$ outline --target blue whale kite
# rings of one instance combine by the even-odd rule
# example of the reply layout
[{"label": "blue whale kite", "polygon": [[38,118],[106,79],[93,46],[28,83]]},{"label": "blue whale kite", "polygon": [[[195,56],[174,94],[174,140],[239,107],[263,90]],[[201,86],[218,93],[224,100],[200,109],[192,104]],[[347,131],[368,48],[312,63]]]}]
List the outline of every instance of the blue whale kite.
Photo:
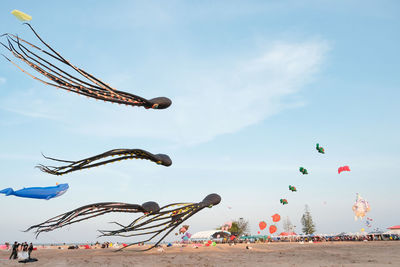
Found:
[{"label": "blue whale kite", "polygon": [[48,187],[34,187],[24,188],[20,190],[15,191],[11,188],[7,188],[0,191],[0,193],[7,195],[5,196],[14,195],[20,197],[26,198],[43,199],[49,200],[49,199],[60,196],[66,192],[68,190],[69,186],[68,184],[59,184],[59,185]]}]

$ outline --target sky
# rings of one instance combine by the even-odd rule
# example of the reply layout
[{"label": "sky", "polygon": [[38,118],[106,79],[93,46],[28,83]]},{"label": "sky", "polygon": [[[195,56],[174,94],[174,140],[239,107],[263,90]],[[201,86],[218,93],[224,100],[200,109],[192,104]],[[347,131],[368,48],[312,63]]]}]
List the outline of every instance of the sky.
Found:
[{"label": "sky", "polygon": [[[306,204],[310,208],[318,233],[358,232],[365,227],[365,221],[355,221],[352,206],[358,193],[369,201],[371,209],[367,216],[373,218],[372,229],[398,225],[400,153],[400,104],[400,58],[399,47],[400,5],[397,1],[109,1],[17,1],[4,0],[0,8],[0,33],[13,33],[35,44],[40,44],[28,28],[9,13],[15,8],[33,16],[31,24],[46,42],[74,64],[118,89],[147,98],[166,96],[172,100],[172,105],[166,110],[150,110],[101,102],[43,85],[21,72],[5,59],[0,59],[0,189],[11,187],[15,189],[34,186],[51,186],[57,183],[69,183],[70,190],[61,197],[46,201],[0,195],[0,242],[19,240],[40,243],[111,241],[118,239],[97,237],[97,229],[111,229],[110,221],[130,222],[137,216],[112,214],[41,235],[35,240],[32,232],[21,232],[28,227],[65,212],[90,203],[111,201],[141,204],[152,199],[162,205],[175,202],[198,202],[211,193],[218,193],[223,199],[219,205],[203,210],[187,221],[191,233],[215,228],[227,221],[243,218],[250,222],[251,233],[256,234],[260,220],[272,223],[271,216],[277,212],[296,226],[295,231],[301,232],[300,220]],[[52,164],[41,155],[77,161],[114,148],[140,148],[151,152],[168,154],[174,163],[169,167],[159,166],[149,161],[126,161],[56,177],[34,168],[37,164]],[[338,175],[337,167],[349,164],[352,171]],[[316,142],[325,147],[326,155],[319,154],[315,149]],[[298,171],[300,166],[306,167],[310,174],[304,176]],[[291,184],[299,190],[294,194],[287,189]],[[290,204],[283,206],[278,202],[285,197]],[[11,58],[6,49],[1,47],[1,53]],[[166,240],[177,240],[172,233]],[[277,232],[284,230],[280,221]],[[121,241],[130,242],[137,239],[129,238]]]}]

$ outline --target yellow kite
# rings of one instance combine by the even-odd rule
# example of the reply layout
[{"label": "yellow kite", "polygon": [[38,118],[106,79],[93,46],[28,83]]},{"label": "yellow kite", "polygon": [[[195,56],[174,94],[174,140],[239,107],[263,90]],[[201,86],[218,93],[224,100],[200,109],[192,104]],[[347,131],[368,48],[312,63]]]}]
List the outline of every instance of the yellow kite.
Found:
[{"label": "yellow kite", "polygon": [[18,10],[14,10],[11,12],[18,20],[23,21],[29,21],[33,18],[31,16],[25,13]]}]

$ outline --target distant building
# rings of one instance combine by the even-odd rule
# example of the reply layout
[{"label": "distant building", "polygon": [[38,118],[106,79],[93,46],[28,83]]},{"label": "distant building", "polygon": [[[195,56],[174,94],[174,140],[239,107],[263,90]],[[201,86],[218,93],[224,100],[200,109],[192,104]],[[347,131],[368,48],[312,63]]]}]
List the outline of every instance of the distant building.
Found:
[{"label": "distant building", "polygon": [[393,226],[386,229],[388,229],[390,230],[386,233],[395,234],[400,234],[400,225],[395,225],[397,226]]}]

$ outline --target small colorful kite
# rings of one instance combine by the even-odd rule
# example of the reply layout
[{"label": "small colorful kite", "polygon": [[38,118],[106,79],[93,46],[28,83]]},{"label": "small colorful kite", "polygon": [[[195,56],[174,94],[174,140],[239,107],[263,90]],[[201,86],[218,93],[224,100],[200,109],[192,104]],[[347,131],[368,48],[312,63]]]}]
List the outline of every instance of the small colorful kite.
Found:
[{"label": "small colorful kite", "polygon": [[301,167],[300,166],[299,171],[304,175],[308,174],[307,169],[303,168],[305,167]]},{"label": "small colorful kite", "polygon": [[271,234],[272,234],[276,232],[277,231],[277,227],[275,225],[271,225],[269,228],[270,235]]},{"label": "small colorful kite", "polygon": [[345,166],[339,167],[338,170],[338,174],[339,174],[344,171],[350,171],[349,165],[348,167],[347,165]]},{"label": "small colorful kite", "polygon": [[32,20],[32,17],[29,15],[25,13],[18,10],[14,10],[10,13],[13,14],[18,20],[23,21],[28,21]]},{"label": "small colorful kite", "polygon": [[181,234],[185,234],[189,228],[189,225],[184,225],[179,229],[179,233]]},{"label": "small colorful kite", "polygon": [[293,192],[297,192],[297,190],[295,186],[289,185],[289,190]]},{"label": "small colorful kite", "polygon": [[190,239],[192,235],[188,232],[187,231],[184,235],[184,237],[183,235],[181,239],[184,241],[189,241],[189,239]]},{"label": "small colorful kite", "polygon": [[275,222],[279,222],[281,218],[279,214],[273,214],[275,215],[271,216],[274,223]]},{"label": "small colorful kite", "polygon": [[232,221],[228,221],[230,222],[225,222],[223,226],[221,228],[222,231],[229,231],[229,230],[232,226]]},{"label": "small colorful kite", "polygon": [[280,199],[280,203],[284,204],[282,205],[288,204],[288,201],[285,199]]},{"label": "small colorful kite", "polygon": [[266,222],[262,221],[259,223],[259,226],[260,230],[264,230],[267,226]]},{"label": "small colorful kite", "polygon": [[319,146],[318,142],[316,145],[316,150],[320,153],[325,154],[324,148]]},{"label": "small colorful kite", "polygon": [[355,220],[359,219],[357,218],[363,219],[361,218],[365,217],[366,213],[370,211],[370,206],[367,200],[363,199],[357,192],[357,197],[355,202],[353,206],[352,205],[352,209],[355,215]]}]

